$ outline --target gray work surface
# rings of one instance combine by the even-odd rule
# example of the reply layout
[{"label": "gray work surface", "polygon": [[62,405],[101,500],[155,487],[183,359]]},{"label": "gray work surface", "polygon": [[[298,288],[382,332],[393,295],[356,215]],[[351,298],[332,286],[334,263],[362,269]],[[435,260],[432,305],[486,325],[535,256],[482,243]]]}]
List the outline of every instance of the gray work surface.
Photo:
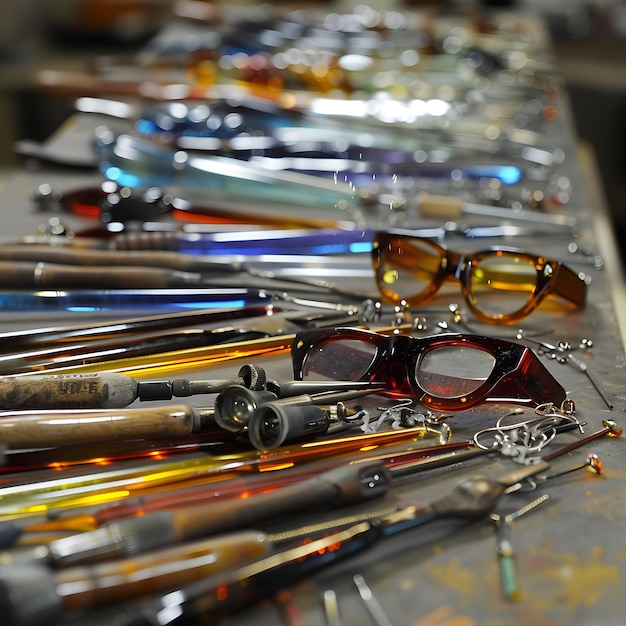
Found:
[{"label": "gray work surface", "polygon": [[[511,494],[501,501],[500,512],[512,512],[545,491],[551,497],[541,506],[512,524],[512,540],[516,553],[522,596],[517,602],[506,601],[501,594],[494,524],[485,519],[475,523],[440,521],[384,540],[361,554],[316,573],[277,598],[269,598],[253,608],[214,623],[237,626],[268,624],[326,624],[321,597],[325,590],[335,591],[343,625],[362,626],[373,622],[352,580],[355,573],[363,576],[393,626],[437,626],[560,625],[616,626],[624,623],[623,606],[626,575],[626,473],[625,439],[602,438],[554,460],[554,471],[581,464],[589,453],[598,454],[606,470],[599,476],[583,470],[555,479],[534,492]],[[531,337],[538,337],[550,343],[592,341],[592,349],[580,354],[592,374],[599,380],[614,407],[610,410],[585,373],[543,355],[542,361],[567,390],[587,434],[600,429],[607,418],[623,423],[626,404],[625,351],[620,326],[625,311],[619,307],[624,291],[614,243],[595,182],[592,159],[577,149],[567,122],[567,105],[564,101],[562,125],[566,159],[562,167],[572,181],[571,202],[564,210],[579,219],[582,233],[578,243],[604,257],[604,268],[597,268],[567,250],[569,239],[560,237],[517,238],[501,242],[563,260],[591,276],[586,310],[565,316],[538,311],[519,326]],[[58,188],[70,188],[102,180],[98,174],[42,167],[18,172],[6,184],[0,196],[2,236],[5,240],[35,233],[46,217],[36,212],[29,197],[36,186],[44,181]],[[394,490],[385,500],[424,502],[441,495],[466,476],[477,474],[496,477],[517,467],[510,459],[489,456],[446,470],[434,470]],[[96,321],[96,315],[1,312],[0,331]],[[480,407],[449,419],[454,441],[466,440],[512,407],[489,411]],[[76,115],[51,141],[88,151],[91,130],[98,120]],[[242,363],[236,360],[192,370],[188,375],[197,379],[235,377]],[[257,359],[275,379],[292,378],[288,354]],[[442,296],[423,312],[430,325],[440,320],[451,298]],[[515,338],[518,328],[479,327],[482,333]],[[563,433],[547,451],[576,440],[580,433]],[[322,518],[322,513],[284,523],[286,527]],[[449,247],[484,246],[484,242],[452,241]],[[82,224],[77,218],[63,217],[72,228]],[[379,501],[362,509],[381,506]]]}]

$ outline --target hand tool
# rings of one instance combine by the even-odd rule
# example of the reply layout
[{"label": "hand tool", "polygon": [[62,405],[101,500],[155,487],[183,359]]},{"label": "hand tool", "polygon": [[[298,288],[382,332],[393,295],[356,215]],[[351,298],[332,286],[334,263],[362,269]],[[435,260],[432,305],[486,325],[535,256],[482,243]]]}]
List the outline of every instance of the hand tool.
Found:
[{"label": "hand tool", "polygon": [[[150,601],[130,618],[136,621],[141,614],[144,623],[163,626],[182,623],[193,615],[210,614],[212,619],[225,612],[240,609],[265,595],[294,582],[311,572],[352,553],[359,552],[380,539],[444,518],[474,520],[486,516],[511,486],[547,467],[547,462],[521,468],[497,479],[468,476],[443,496],[422,505],[409,505],[372,513],[366,521],[354,523],[352,518],[337,519],[322,525],[327,535],[317,540],[311,528],[301,529],[310,540],[303,545],[280,550],[280,535],[267,535],[257,532],[231,533],[201,542],[194,542],[132,558],[92,565],[88,568],[76,566],[54,571],[42,564],[0,566],[0,595],[6,626],[44,626],[53,623],[67,611],[91,609],[136,597],[143,594],[176,589],[176,593]],[[20,602],[26,592],[38,598],[38,603]],[[117,623],[123,626],[132,622],[124,621],[117,615]]]}]

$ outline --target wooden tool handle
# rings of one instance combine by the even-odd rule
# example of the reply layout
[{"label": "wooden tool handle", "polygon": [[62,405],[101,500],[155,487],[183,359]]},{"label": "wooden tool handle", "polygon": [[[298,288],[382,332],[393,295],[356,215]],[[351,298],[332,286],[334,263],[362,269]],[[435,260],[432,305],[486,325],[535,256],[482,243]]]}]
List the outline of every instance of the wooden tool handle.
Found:
[{"label": "wooden tool handle", "polygon": [[25,448],[75,445],[89,443],[123,441],[141,438],[176,437],[191,434],[194,430],[195,421],[192,408],[184,405],[172,405],[165,407],[152,407],[114,410],[110,409],[64,410],[19,411],[0,413],[0,441],[9,448],[18,449]]}]

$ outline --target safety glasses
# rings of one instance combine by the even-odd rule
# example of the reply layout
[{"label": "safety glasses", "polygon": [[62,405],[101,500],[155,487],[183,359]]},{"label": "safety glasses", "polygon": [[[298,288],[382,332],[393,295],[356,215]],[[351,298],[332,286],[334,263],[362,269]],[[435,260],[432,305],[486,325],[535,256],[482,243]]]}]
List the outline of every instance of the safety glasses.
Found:
[{"label": "safety glasses", "polygon": [[385,394],[394,397],[415,397],[422,405],[441,411],[464,411],[482,403],[509,403],[533,407],[549,402],[559,406],[566,398],[565,390],[528,347],[514,342],[482,336],[459,334],[443,334],[420,339],[400,334],[386,335],[362,329],[346,328],[304,330],[297,333],[292,344],[291,355],[295,380],[314,380],[373,381],[386,386]]},{"label": "safety glasses", "polygon": [[403,233],[377,232],[373,244],[372,255],[377,285],[384,299],[395,304],[404,301],[410,306],[420,306],[431,300],[446,281],[459,281],[466,304],[476,318],[487,323],[514,323],[528,316],[550,295],[560,297],[560,308],[581,308],[585,305],[587,286],[583,278],[559,261],[533,255],[514,248],[498,246],[474,253],[462,254],[445,249],[433,241]]}]

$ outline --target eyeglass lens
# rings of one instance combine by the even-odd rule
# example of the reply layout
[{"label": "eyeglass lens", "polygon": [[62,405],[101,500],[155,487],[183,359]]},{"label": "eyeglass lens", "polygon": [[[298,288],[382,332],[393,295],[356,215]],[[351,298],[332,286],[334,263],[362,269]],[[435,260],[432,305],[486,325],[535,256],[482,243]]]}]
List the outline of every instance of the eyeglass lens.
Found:
[{"label": "eyeglass lens", "polygon": [[467,346],[444,346],[427,352],[421,360],[416,365],[415,377],[420,387],[432,396],[443,398],[455,398],[462,397],[475,391],[484,383],[494,369],[496,361],[494,357],[483,350]]},{"label": "eyeglass lens", "polygon": [[307,357],[303,366],[303,379],[312,380],[360,381],[368,372],[376,356],[376,349],[374,345],[368,342],[355,339],[337,339],[330,341],[322,342],[315,347]]},{"label": "eyeglass lens", "polygon": [[525,307],[533,297],[537,283],[537,271],[534,261],[530,258],[509,253],[505,254],[492,253],[482,257],[477,262],[472,264],[469,277],[469,290],[472,304],[482,312],[494,316],[513,313]]},{"label": "eyeglass lens", "polygon": [[443,275],[442,263],[445,257],[445,251],[425,240],[406,238],[381,241],[379,252],[380,265],[378,269],[378,278],[381,289],[386,296],[395,301],[425,297],[425,293],[434,285],[435,281],[440,282]]}]

